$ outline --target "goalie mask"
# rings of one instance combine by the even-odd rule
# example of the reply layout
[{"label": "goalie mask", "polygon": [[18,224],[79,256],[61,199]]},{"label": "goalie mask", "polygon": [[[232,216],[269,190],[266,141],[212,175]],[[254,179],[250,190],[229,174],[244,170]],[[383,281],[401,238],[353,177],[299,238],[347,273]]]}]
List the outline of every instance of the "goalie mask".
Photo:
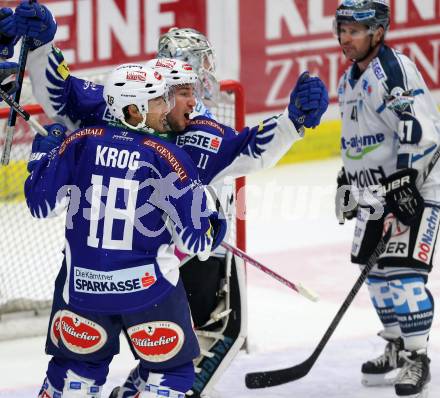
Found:
[{"label": "goalie mask", "polygon": [[219,93],[219,84],[215,76],[215,54],[211,45],[205,35],[195,29],[187,28],[173,28],[159,38],[158,51],[157,58],[169,58],[178,59],[188,63],[193,67],[202,85],[202,98],[215,101]]},{"label": "goalie mask", "polygon": [[[146,127],[155,131],[160,131],[164,129],[161,124],[166,124],[165,117],[173,105],[172,97],[170,97],[166,80],[158,71],[142,65],[134,64],[123,64],[116,68],[109,76],[104,86],[103,96],[110,112],[113,116],[127,126],[131,128],[141,129]],[[136,125],[128,122],[129,117],[128,108],[129,105],[135,105],[142,119]]]}]

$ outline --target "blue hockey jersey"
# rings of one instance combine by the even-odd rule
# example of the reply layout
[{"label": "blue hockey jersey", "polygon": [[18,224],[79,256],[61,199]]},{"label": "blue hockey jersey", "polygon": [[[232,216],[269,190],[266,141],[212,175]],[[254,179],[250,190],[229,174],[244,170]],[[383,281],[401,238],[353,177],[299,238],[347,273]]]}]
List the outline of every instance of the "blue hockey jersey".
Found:
[{"label": "blue hockey jersey", "polygon": [[[174,253],[175,246],[172,242],[172,235],[180,250],[194,255],[203,250],[210,251],[210,226],[204,190],[198,178],[196,168],[186,153],[176,146],[152,135],[142,134],[129,130],[106,126],[84,128],[75,132],[65,139],[61,146],[42,157],[25,183],[25,195],[30,212],[36,217],[47,217],[59,214],[68,205],[65,234],[66,241],[65,264],[67,271],[63,297],[66,302],[79,309],[104,313],[117,313],[140,310],[149,306],[167,294],[177,284],[179,260]],[[174,235],[179,235],[185,239],[176,239]]]},{"label": "blue hockey jersey", "polygon": [[[222,181],[225,176],[239,177],[261,169],[274,166],[294,142],[302,138],[289,118],[286,110],[283,114],[264,120],[257,126],[250,128],[246,127],[241,132],[212,120],[209,112],[195,118],[187,129],[181,135],[169,134],[168,139],[184,149],[196,164],[201,181],[205,184]],[[116,122],[108,110],[102,95],[103,86],[75,77],[71,75],[61,52],[49,43],[29,53],[28,68],[34,94],[48,116],[53,120],[64,124],[71,130],[81,127]]]}]

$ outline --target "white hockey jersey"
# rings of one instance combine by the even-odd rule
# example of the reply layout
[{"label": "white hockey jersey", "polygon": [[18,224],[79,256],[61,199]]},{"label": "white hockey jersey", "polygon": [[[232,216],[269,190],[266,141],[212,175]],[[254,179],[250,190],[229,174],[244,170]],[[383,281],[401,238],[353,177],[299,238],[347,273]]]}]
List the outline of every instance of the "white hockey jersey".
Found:
[{"label": "white hockey jersey", "polygon": [[[341,152],[347,178],[350,184],[360,189],[360,204],[363,204],[362,198],[366,188],[379,185],[382,178],[390,175],[399,169],[412,168],[419,171],[419,185],[421,185],[421,175],[428,165],[440,142],[440,117],[436,104],[415,64],[406,56],[384,45],[376,58],[372,60],[366,70],[361,74],[357,64],[352,64],[340,79],[338,93],[342,121]],[[436,165],[420,190],[426,202],[440,205],[440,165]]]}]

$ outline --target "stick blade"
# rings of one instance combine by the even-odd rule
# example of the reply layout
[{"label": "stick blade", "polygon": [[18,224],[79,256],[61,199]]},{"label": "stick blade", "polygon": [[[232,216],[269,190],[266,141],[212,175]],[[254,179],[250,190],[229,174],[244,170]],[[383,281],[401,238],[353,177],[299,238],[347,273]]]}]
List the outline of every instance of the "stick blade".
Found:
[{"label": "stick blade", "polygon": [[295,381],[307,375],[309,372],[313,363],[310,363],[310,358],[300,364],[288,368],[270,371],[266,371],[256,372],[246,374],[245,379],[245,383],[247,388],[252,389],[257,389],[271,387]]},{"label": "stick blade", "polygon": [[309,289],[304,287],[302,284],[299,283],[295,286],[297,286],[298,292],[299,293],[306,298],[314,302],[318,302],[319,300],[319,295],[317,294],[313,291]]}]

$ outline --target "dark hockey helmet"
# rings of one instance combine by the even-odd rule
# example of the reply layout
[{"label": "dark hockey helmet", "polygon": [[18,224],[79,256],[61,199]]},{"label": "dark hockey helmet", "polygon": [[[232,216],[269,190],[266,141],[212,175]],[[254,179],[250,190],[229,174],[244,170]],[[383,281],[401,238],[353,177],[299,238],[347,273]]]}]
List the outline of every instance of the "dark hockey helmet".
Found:
[{"label": "dark hockey helmet", "polygon": [[340,24],[345,23],[360,23],[366,26],[373,31],[377,29],[380,25],[384,28],[385,32],[388,30],[390,23],[390,10],[388,0],[343,0],[340,6],[337,8],[334,23],[335,32],[337,35]]}]

